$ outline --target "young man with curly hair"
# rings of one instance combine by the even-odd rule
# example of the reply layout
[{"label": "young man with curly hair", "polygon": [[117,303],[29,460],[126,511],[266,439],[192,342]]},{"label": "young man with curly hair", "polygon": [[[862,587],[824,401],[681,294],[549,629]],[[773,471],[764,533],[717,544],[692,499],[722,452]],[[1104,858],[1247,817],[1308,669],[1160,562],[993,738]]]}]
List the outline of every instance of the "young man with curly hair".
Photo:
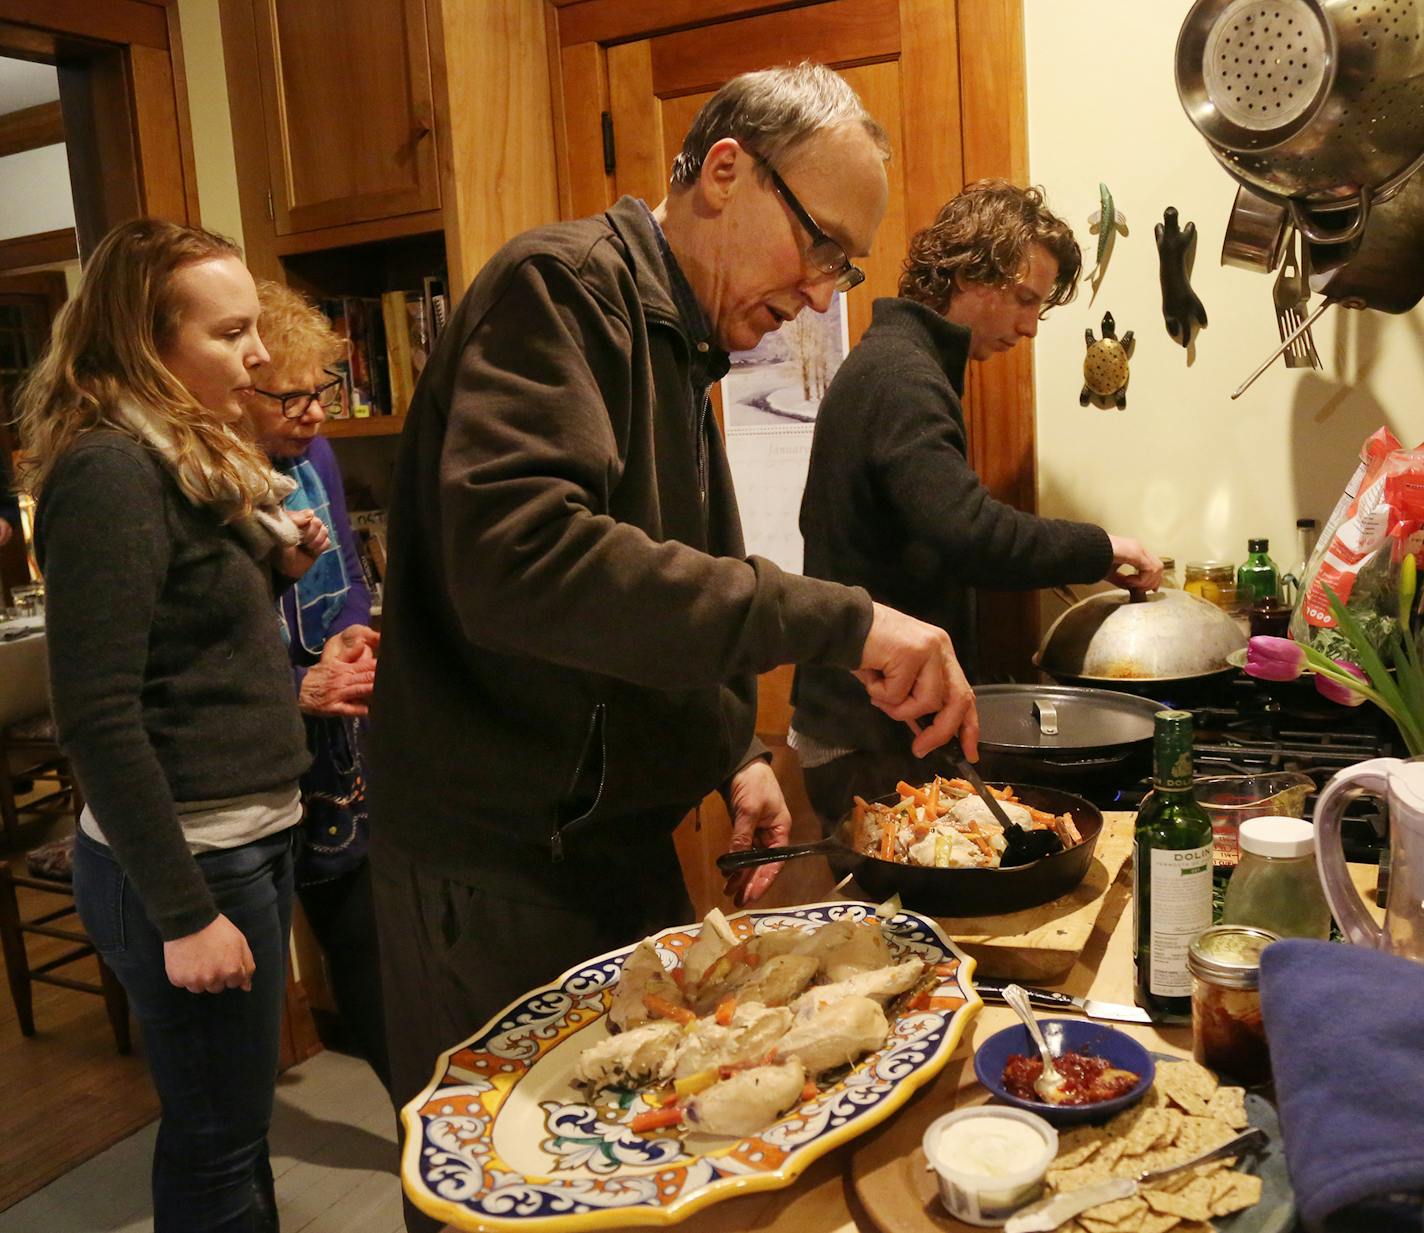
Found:
[{"label": "young man with curly hair", "polygon": [[[981,361],[1034,337],[1047,310],[1073,299],[1082,261],[1070,227],[1046,208],[1041,191],[994,179],[972,183],[941,209],[934,223],[913,236],[897,296],[875,301],[871,324],[837,373],[820,406],[800,516],[806,575],[864,587],[874,598],[948,630],[971,683],[976,677],[975,587],[1008,590],[1109,580],[1127,588],[1152,589],[1161,583],[1162,563],[1135,540],[1111,535],[1093,524],[1038,517],[994,500],[971,467],[962,401],[967,361]],[[912,754],[910,730],[867,703],[852,674],[832,666],[804,664],[797,671],[791,741],[801,759],[811,801],[829,827],[849,808],[853,794],[873,795],[900,777],[916,782],[927,774]]]}]

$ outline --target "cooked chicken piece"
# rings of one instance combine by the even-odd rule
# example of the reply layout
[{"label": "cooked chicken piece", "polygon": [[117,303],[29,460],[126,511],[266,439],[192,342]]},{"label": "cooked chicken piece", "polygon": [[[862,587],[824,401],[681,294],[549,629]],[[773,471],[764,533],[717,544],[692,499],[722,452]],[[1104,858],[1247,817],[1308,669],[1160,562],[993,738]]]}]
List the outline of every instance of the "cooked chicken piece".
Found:
[{"label": "cooked chicken piece", "polygon": [[812,952],[819,960],[819,978],[826,982],[842,981],[857,973],[884,968],[893,962],[891,951],[878,921],[860,922],[839,921],[811,935],[816,946]]},{"label": "cooked chicken piece", "polygon": [[652,939],[645,939],[626,960],[613,995],[608,1014],[611,1030],[619,1031],[639,1026],[653,1017],[647,1009],[644,998],[649,994],[658,995],[675,1006],[688,1007],[682,991],[666,973]]},{"label": "cooked chicken piece", "polygon": [[686,987],[691,988],[700,983],[713,963],[738,943],[735,934],[721,910],[714,908],[704,917],[700,931],[685,953],[683,959]]},{"label": "cooked chicken piece", "polygon": [[805,1084],[806,1072],[799,1061],[793,1060],[785,1063],[751,1068],[707,1088],[689,1100],[685,1110],[685,1118],[690,1127],[707,1134],[743,1137],[763,1130],[798,1102]]},{"label": "cooked chicken piece", "polygon": [[[997,831],[1002,829],[984,801],[976,795],[958,800],[950,809],[947,816],[961,830],[971,822],[977,823],[981,829],[991,828]],[[1006,816],[1029,830],[1037,826],[1027,808],[1014,802],[999,801]]]},{"label": "cooked chicken piece", "polygon": [[883,1003],[912,987],[920,978],[924,971],[924,960],[917,958],[911,958],[902,963],[856,974],[845,980],[832,984],[813,987],[794,1001],[792,1008],[802,1020],[820,1008],[846,997],[870,998]]},{"label": "cooked chicken piece", "polygon": [[736,1008],[730,1024],[723,1027],[710,1018],[699,1020],[685,1031],[675,1064],[674,1078],[684,1078],[722,1066],[735,1066],[764,1060],[792,1023],[793,1013],[786,1007],[770,1008],[755,1002],[740,1002]]},{"label": "cooked chicken piece", "polygon": [[816,1010],[814,1014],[796,1023],[777,1044],[775,1058],[779,1061],[795,1058],[801,1062],[809,1074],[816,1075],[843,1066],[880,1047],[889,1033],[889,1026],[883,1010],[878,1003],[867,997],[848,996]]},{"label": "cooked chicken piece", "polygon": [[792,927],[775,929],[756,935],[749,940],[746,947],[747,955],[763,962],[779,955],[804,952],[812,932]]},{"label": "cooked chicken piece", "polygon": [[738,998],[770,1005],[785,1005],[807,988],[817,973],[818,963],[813,957],[802,955],[779,955],[756,967],[743,963],[736,964],[717,980],[701,987],[692,1003],[699,1015],[710,1014],[727,994],[735,994]]},{"label": "cooked chicken piece", "polygon": [[665,1081],[671,1076],[684,1031],[679,1024],[664,1020],[654,1020],[598,1042],[584,1049],[575,1067],[572,1080],[575,1086],[586,1087],[592,1092],[608,1087],[634,1088],[648,1083]]}]

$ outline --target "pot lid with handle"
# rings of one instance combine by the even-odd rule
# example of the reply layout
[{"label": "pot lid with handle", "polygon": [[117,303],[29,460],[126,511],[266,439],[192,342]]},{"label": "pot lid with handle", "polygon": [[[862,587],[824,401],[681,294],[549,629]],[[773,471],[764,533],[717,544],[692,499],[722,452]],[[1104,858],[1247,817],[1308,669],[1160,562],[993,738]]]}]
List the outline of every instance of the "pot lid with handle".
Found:
[{"label": "pot lid with handle", "polygon": [[1106,681],[1140,681],[1192,679],[1229,669],[1228,654],[1245,646],[1246,636],[1229,614],[1201,598],[1171,587],[1147,594],[1117,590],[1094,594],[1061,614],[1046,633],[1033,662],[1053,676]]},{"label": "pot lid with handle", "polygon": [[1060,685],[996,684],[976,687],[975,694],[980,726],[979,747],[988,751],[1031,753],[1119,749],[1153,740],[1154,716],[1164,705],[1151,699],[1108,690]]}]

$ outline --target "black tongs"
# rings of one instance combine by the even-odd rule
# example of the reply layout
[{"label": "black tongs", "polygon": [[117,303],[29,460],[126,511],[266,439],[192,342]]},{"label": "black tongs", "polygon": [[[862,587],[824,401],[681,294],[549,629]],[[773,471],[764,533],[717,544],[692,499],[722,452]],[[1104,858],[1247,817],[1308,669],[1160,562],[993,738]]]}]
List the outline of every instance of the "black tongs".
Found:
[{"label": "black tongs", "polygon": [[1000,867],[1020,866],[1063,850],[1063,840],[1049,828],[1030,830],[1011,818],[998,799],[992,794],[975,767],[964,755],[958,741],[954,740],[943,749],[945,756],[950,759],[961,777],[968,781],[1003,830],[1006,847],[1000,861]]}]

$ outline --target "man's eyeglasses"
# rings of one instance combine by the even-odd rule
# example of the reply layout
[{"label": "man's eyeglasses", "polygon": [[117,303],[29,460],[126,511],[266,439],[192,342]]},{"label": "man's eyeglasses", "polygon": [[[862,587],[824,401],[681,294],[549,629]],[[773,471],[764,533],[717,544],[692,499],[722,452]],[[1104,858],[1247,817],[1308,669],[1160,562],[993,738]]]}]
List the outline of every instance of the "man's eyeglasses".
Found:
[{"label": "man's eyeglasses", "polygon": [[280,410],[284,418],[295,420],[305,414],[314,399],[324,411],[337,407],[341,401],[341,389],[343,382],[341,376],[329,370],[322,371],[333,379],[312,390],[293,391],[284,393],[273,392],[254,387],[253,392],[280,403]]},{"label": "man's eyeglasses", "polygon": [[777,191],[810,238],[811,243],[806,252],[807,261],[824,275],[835,275],[835,289],[846,292],[861,284],[865,278],[863,270],[851,263],[843,247],[823,231],[770,164],[759,155],[753,155],[766,171]]}]

